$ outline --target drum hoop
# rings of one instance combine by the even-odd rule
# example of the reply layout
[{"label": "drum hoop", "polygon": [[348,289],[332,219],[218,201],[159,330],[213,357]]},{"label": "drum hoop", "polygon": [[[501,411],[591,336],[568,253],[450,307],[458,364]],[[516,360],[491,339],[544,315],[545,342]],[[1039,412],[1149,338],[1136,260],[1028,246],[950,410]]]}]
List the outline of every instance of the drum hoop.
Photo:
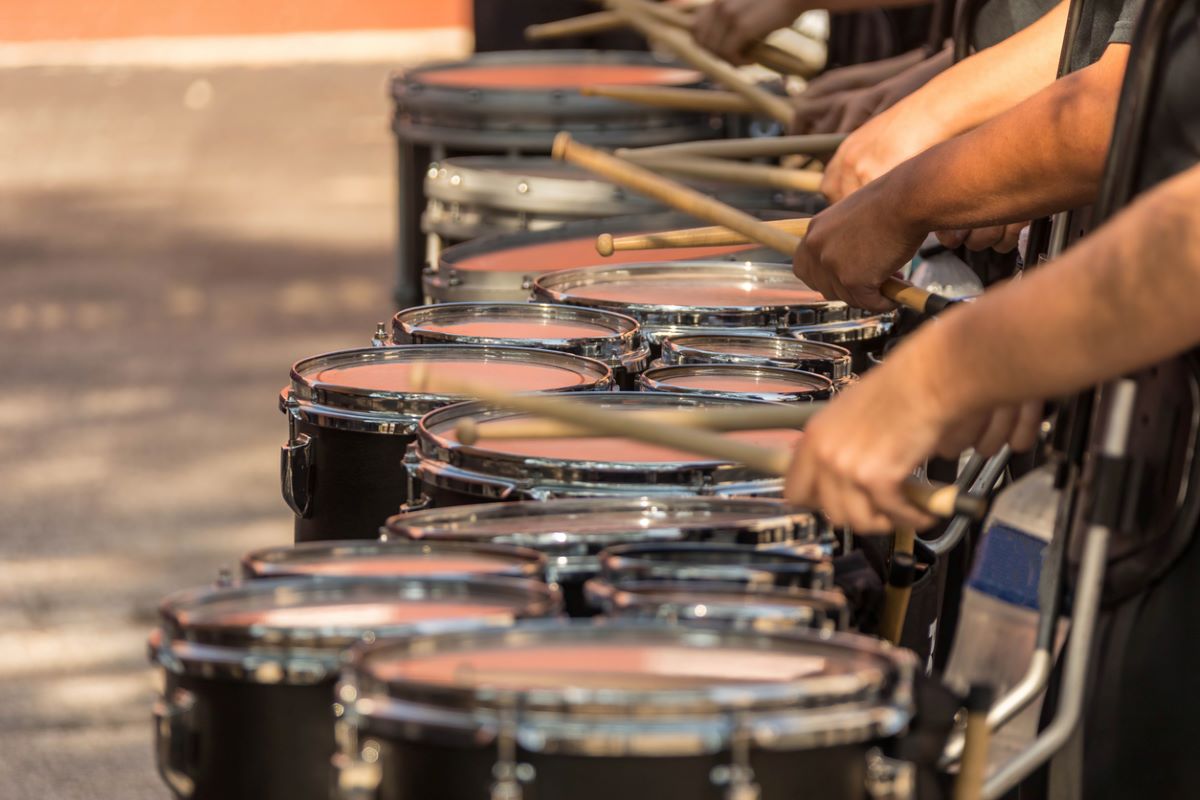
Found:
[{"label": "drum hoop", "polygon": [[[418,424],[414,449],[419,461],[417,472],[423,481],[445,467],[466,478],[473,475],[512,482],[516,488],[547,484],[578,489],[584,484],[600,487],[614,485],[636,485],[640,494],[645,486],[691,486],[698,490],[724,483],[751,480],[776,481],[741,465],[714,460],[667,462],[612,462],[533,457],[464,445],[446,438],[432,428],[470,416],[483,420],[524,415],[494,410],[479,401],[466,401],[443,407],[427,414]],[[579,401],[638,404],[687,405],[701,406],[714,403],[759,402],[750,400],[702,397],[698,395],[634,392],[580,393]]]},{"label": "drum hoop", "polygon": [[499,565],[507,562],[507,567],[482,573],[466,572],[460,574],[501,575],[537,580],[544,572],[547,558],[542,552],[526,547],[489,542],[390,539],[351,540],[302,542],[293,545],[264,548],[250,552],[241,559],[242,573],[245,578],[289,577],[314,577],[313,573],[289,569],[289,565],[334,561],[340,558],[356,561],[377,557],[411,556],[415,558],[448,555],[476,556],[495,559]]},{"label": "drum hoop", "polygon": [[[900,732],[911,712],[911,682],[916,663],[912,654],[860,635],[798,630],[776,635],[705,626],[674,626],[635,620],[607,620],[602,624],[534,620],[503,631],[463,630],[355,650],[348,663],[362,697],[369,698],[367,727],[379,721],[404,719],[406,711],[420,709],[457,722],[464,731],[495,730],[499,715],[517,705],[518,741],[533,751],[597,754],[594,742],[606,742],[627,754],[702,753],[718,749],[730,732],[731,714],[749,723],[760,744],[780,748],[810,743],[859,741]],[[669,691],[565,688],[512,691],[467,684],[432,684],[409,680],[384,681],[374,676],[373,662],[385,650],[398,659],[412,653],[427,655],[477,646],[536,640],[541,634],[567,630],[566,636],[630,638],[651,644],[691,642],[703,647],[725,644],[767,651],[785,644],[798,653],[802,640],[824,648],[843,647],[845,653],[871,659],[853,673],[802,679],[790,683],[679,689]],[[406,734],[416,735],[421,727],[405,720]],[[679,740],[679,727],[696,732],[691,739]],[[649,713],[654,708],[662,710],[657,726]]]},{"label": "drum hoop", "polygon": [[[466,344],[490,346],[533,346],[583,355],[600,360],[611,366],[648,356],[648,348],[640,343],[640,326],[634,318],[618,313],[582,307],[539,303],[503,302],[462,302],[434,304],[406,309],[395,314],[392,321],[393,342],[421,344]],[[495,319],[544,320],[590,324],[609,328],[610,334],[569,338],[517,339],[466,335],[423,328],[431,322],[469,320],[473,317]]]},{"label": "drum hoop", "polygon": [[703,329],[711,327],[780,330],[804,324],[845,320],[849,312],[845,303],[823,300],[810,303],[730,306],[686,306],[652,303],[622,302],[587,297],[573,290],[602,283],[615,283],[617,277],[635,285],[638,279],[668,277],[681,280],[697,279],[697,273],[722,277],[735,276],[745,280],[760,276],[777,279],[780,284],[793,279],[790,268],[782,264],[711,261],[673,261],[579,267],[538,274],[531,282],[533,298],[555,303],[619,310],[639,320],[644,327],[682,326]]},{"label": "drum hoop", "polygon": [[[227,677],[261,683],[314,683],[324,679],[336,666],[342,650],[363,641],[476,627],[483,621],[494,626],[502,621],[557,613],[562,603],[557,590],[539,581],[505,577],[444,575],[432,576],[266,578],[224,586],[195,588],[174,593],[163,600],[159,608],[162,624],[153,641],[157,646],[151,657],[173,672]],[[290,626],[286,625],[199,623],[187,619],[188,613],[206,601],[242,599],[264,597],[278,599],[282,608],[294,604],[295,598],[332,600],[364,597],[376,602],[447,598],[510,601],[480,617],[419,621],[379,625]]]},{"label": "drum hoop", "polygon": [[[686,496],[655,498],[641,496],[634,498],[611,498],[603,501],[559,499],[548,501],[521,501],[424,510],[389,518],[385,524],[387,534],[420,540],[441,541],[478,541],[471,532],[456,534],[437,529],[438,524],[445,526],[457,514],[474,520],[511,519],[514,529],[497,536],[519,535],[522,520],[559,515],[563,520],[560,531],[548,532],[542,535],[559,539],[567,545],[595,544],[605,546],[629,541],[630,536],[660,537],[665,541],[702,541],[712,538],[744,536],[757,538],[760,545],[813,540],[817,535],[816,519],[809,510],[791,508],[779,501],[765,499]],[[745,510],[745,518],[723,522],[679,519],[668,525],[662,521],[645,527],[631,524],[612,531],[612,541],[604,542],[605,534],[573,539],[569,527],[573,517],[584,519],[591,513],[611,514],[625,510],[671,509]],[[546,552],[544,543],[538,543],[537,549]]]},{"label": "drum hoop", "polygon": [[[793,337],[770,335],[755,335],[687,334],[679,336],[661,338],[660,343],[663,364],[672,366],[709,363],[718,364],[756,364],[815,372],[825,375],[836,383],[849,377],[852,369],[852,356],[849,350],[837,344]],[[740,353],[722,352],[719,348],[723,345],[742,344],[755,339],[770,343],[774,353]],[[827,365],[828,373],[817,372]]]},{"label": "drum hoop", "polygon": [[[665,365],[650,367],[639,376],[639,382],[646,390],[673,393],[735,398],[746,398],[770,402],[806,402],[828,398],[833,393],[833,382],[825,376],[793,368],[754,364],[704,364]],[[710,375],[717,376],[722,374],[743,376],[748,375],[794,380],[797,385],[807,383],[811,385],[791,391],[728,391],[676,385],[670,381],[674,377],[695,375],[699,376]]]},{"label": "drum hoop", "polygon": [[[660,206],[637,195],[631,195],[618,186],[589,176],[586,172],[575,174],[565,170],[563,176],[536,174],[537,169],[562,163],[547,158],[533,157],[514,159],[485,156],[470,156],[444,159],[429,166],[424,181],[424,190],[428,199],[442,203],[484,207],[494,212],[527,213],[554,215],[602,216],[631,214],[641,210],[660,210]],[[520,171],[523,166],[531,172]]]},{"label": "drum hoop", "polygon": [[385,347],[371,347],[325,353],[299,360],[291,368],[291,390],[300,405],[296,412],[315,424],[386,433],[409,433],[415,420],[435,409],[461,401],[462,397],[435,393],[381,391],[334,384],[314,383],[306,376],[331,366],[422,360],[434,362],[476,356],[480,362],[513,362],[539,364],[568,369],[586,380],[582,383],[550,390],[555,392],[604,390],[612,384],[612,370],[601,361],[576,354],[529,348],[458,344],[439,345],[400,345]]}]

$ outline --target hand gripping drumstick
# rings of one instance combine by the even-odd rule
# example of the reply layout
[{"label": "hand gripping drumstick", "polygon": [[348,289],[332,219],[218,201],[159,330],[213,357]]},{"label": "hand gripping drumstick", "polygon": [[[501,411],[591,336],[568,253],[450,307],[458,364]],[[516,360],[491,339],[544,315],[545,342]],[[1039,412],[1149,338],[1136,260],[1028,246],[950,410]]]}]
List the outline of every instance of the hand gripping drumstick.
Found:
[{"label": "hand gripping drumstick", "polygon": [[649,86],[600,85],[583,87],[579,90],[582,95],[604,97],[663,108],[712,113],[753,113],[756,109],[745,98],[735,92],[715,90]]},{"label": "hand gripping drumstick", "polygon": [[[722,246],[755,243],[748,237],[722,226],[708,226],[617,237],[607,233],[599,234],[596,241],[597,252],[606,258],[615,252],[624,251],[685,247]],[[768,225],[796,235],[802,235],[807,231],[811,218],[800,218],[764,221]]]},{"label": "hand gripping drumstick", "polygon": [[[789,256],[800,246],[801,238],[784,230],[771,226],[752,216],[681,184],[662,177],[644,168],[575,141],[565,132],[560,132],[555,138],[552,151],[553,157],[581,166],[618,184],[642,193],[678,210],[744,234],[749,238]],[[895,278],[888,277],[878,290],[886,298],[920,313],[938,313],[953,303],[947,298],[936,295]]]},{"label": "hand gripping drumstick", "polygon": [[[746,49],[745,54],[748,58],[765,67],[785,75],[792,74],[809,77],[819,71],[823,64],[812,64],[790,53],[764,41],[756,41]],[[696,44],[690,33],[693,18],[687,12],[659,3],[642,0],[620,0],[613,2],[609,4],[618,6],[619,13],[630,7],[636,7],[649,16],[664,24],[672,26],[688,34],[688,42],[698,49],[706,52]]]},{"label": "hand gripping drumstick", "polygon": [[[629,416],[656,424],[666,424],[716,432],[759,430],[775,428],[801,428],[817,413],[825,407],[824,401],[799,404],[725,408],[721,407],[651,411],[626,411]],[[483,439],[493,440],[567,438],[593,437],[597,433],[589,427],[537,418],[497,421],[481,428],[473,418],[465,418],[456,425],[456,436],[462,444],[472,445]]]},{"label": "hand gripping drumstick", "polygon": [[664,24],[649,14],[638,0],[607,0],[609,6],[620,12],[646,38],[670,51],[678,58],[733,91],[743,96],[762,113],[786,126],[790,126],[794,119],[794,110],[788,101],[744,79],[735,67],[697,45],[687,31]]},{"label": "hand gripping drumstick", "polygon": [[[672,448],[719,460],[742,464],[768,475],[785,476],[789,468],[792,454],[786,449],[766,448],[729,438],[713,432],[641,419],[633,414],[625,414],[546,395],[512,394],[482,384],[439,379],[436,390],[432,385],[427,367],[418,363],[411,374],[417,391],[442,391],[474,397],[493,406],[544,417],[571,425],[590,428],[598,435],[628,438]],[[911,479],[902,484],[906,497],[913,505],[934,516],[949,517],[959,513],[980,519],[987,507],[982,500],[960,493],[956,486],[930,484]]]}]

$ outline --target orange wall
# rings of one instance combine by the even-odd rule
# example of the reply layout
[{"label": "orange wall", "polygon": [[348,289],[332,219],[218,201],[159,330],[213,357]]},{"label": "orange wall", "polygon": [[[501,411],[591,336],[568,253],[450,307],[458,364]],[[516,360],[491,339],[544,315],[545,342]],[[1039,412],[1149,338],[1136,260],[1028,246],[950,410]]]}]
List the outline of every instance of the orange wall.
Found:
[{"label": "orange wall", "polygon": [[469,26],[471,0],[0,0],[0,41],[115,38],[149,36],[218,35]]}]

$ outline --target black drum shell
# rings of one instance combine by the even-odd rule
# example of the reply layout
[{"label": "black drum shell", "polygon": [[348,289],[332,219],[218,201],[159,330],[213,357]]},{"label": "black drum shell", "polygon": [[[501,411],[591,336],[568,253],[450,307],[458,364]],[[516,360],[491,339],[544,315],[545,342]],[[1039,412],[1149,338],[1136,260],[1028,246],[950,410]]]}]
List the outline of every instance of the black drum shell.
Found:
[{"label": "black drum shell", "polygon": [[303,418],[296,421],[297,432],[311,437],[313,456],[311,498],[306,515],[295,514],[294,542],[340,539],[376,538],[383,522],[412,499],[409,479],[403,465],[406,449],[415,438],[410,434],[384,434],[319,426]]},{"label": "black drum shell", "polygon": [[[727,752],[691,757],[587,757],[518,751],[518,761],[532,766],[537,777],[522,787],[523,800],[662,800],[666,798],[686,798],[690,800],[726,800],[728,788],[712,782],[712,769],[730,765],[732,756]],[[379,800],[478,800],[486,797],[494,781],[491,770],[497,759],[495,747],[453,747],[434,743],[409,741],[372,730],[369,722],[366,734],[380,743],[383,769]],[[868,745],[855,744],[796,751],[752,751],[749,761],[763,800],[794,800],[801,797],[816,800],[864,800]]]},{"label": "black drum shell", "polygon": [[203,733],[182,745],[190,764],[195,786],[192,795],[175,795],[195,800],[328,800],[334,777],[329,763],[336,750],[334,731],[334,676],[308,685],[246,683],[187,674],[181,675],[165,672],[166,697],[181,689],[196,698],[191,712],[194,729]]}]

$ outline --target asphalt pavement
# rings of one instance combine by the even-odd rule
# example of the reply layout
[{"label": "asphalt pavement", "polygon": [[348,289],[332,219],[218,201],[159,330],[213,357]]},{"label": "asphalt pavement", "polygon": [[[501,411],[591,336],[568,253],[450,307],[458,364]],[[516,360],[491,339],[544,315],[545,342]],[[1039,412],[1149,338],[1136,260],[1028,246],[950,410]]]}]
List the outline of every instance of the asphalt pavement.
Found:
[{"label": "asphalt pavement", "polygon": [[292,361],[315,352],[367,344],[376,322],[390,314],[393,160],[385,85],[390,63],[190,70],[137,68],[16,68],[0,71],[0,562],[0,795],[8,800],[131,800],[167,797],[153,769],[149,712],[154,689],[144,644],[160,598],[170,591],[210,581],[249,548],[290,542],[292,518],[279,493],[278,450],[286,429],[276,401]]}]

